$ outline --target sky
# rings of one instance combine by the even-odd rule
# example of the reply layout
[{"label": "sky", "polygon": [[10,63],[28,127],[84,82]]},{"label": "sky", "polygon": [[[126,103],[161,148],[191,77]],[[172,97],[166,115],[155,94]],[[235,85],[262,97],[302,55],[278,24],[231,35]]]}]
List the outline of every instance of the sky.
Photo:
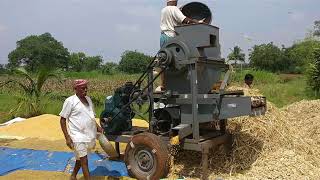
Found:
[{"label": "sky", "polygon": [[[126,50],[136,50],[152,56],[159,50],[159,38],[160,32],[159,23],[161,10],[166,4],[166,0],[0,0],[0,64],[5,64],[9,53],[16,48],[16,42],[30,35],[38,35],[49,32],[71,52],[84,52],[88,55],[92,56],[101,55],[106,62],[119,62],[122,53]],[[214,15],[212,24],[220,28],[220,41],[223,58],[227,56],[231,48],[238,44],[247,54],[252,45],[272,42],[276,44],[289,46],[305,37],[308,30],[312,29],[314,20],[320,20],[320,0],[200,0],[196,0],[208,5]],[[179,6],[193,1],[185,0],[179,0]]]}]

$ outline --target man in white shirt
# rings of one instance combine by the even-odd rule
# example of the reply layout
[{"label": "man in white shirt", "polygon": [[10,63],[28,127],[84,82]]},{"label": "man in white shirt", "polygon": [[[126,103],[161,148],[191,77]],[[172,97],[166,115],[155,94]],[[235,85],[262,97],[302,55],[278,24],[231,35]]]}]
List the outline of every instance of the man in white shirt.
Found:
[{"label": "man in white shirt", "polygon": [[[177,6],[178,0],[165,0],[167,1],[167,5],[166,7],[162,9],[161,14],[160,27],[161,31],[160,40],[160,48],[162,48],[167,41],[171,38],[176,36],[176,33],[174,29],[177,26],[184,24],[192,24],[201,23],[201,21],[194,20],[185,16]],[[165,89],[165,73],[160,74],[160,83],[161,83],[159,87],[157,87],[156,91],[161,91]],[[158,73],[162,70],[158,69],[155,71]]]},{"label": "man in white shirt", "polygon": [[78,172],[82,167],[83,175],[86,180],[90,179],[88,164],[88,160],[87,155],[91,152],[89,151],[95,147],[95,142],[97,131],[103,134],[103,129],[96,123],[95,119],[95,115],[92,100],[87,96],[87,88],[88,81],[80,79],[74,81],[74,89],[76,94],[66,99],[63,105],[62,111],[60,113],[61,118],[60,121],[61,128],[64,134],[66,141],[67,146],[75,151],[76,161],[75,166],[72,174],[70,178],[75,180]]},{"label": "man in white shirt", "polygon": [[184,24],[192,24],[201,23],[201,21],[194,20],[185,16],[177,6],[178,0],[167,0],[167,5],[166,7],[162,9],[161,13],[160,30],[161,28],[160,47],[162,47],[166,43],[168,39],[175,36],[177,34],[174,30],[175,27]]}]

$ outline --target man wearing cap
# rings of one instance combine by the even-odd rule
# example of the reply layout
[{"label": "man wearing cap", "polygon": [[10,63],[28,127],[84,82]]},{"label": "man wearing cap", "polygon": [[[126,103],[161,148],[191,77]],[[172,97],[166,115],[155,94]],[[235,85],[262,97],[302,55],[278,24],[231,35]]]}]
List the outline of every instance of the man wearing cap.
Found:
[{"label": "man wearing cap", "polygon": [[74,81],[73,87],[76,94],[66,99],[63,105],[62,110],[59,115],[61,116],[60,122],[61,128],[66,139],[66,143],[69,148],[74,150],[76,161],[73,172],[70,179],[76,179],[78,171],[82,168],[83,173],[85,180],[90,179],[88,164],[88,160],[87,155],[91,152],[89,151],[95,147],[95,142],[97,131],[103,133],[102,128],[96,123],[95,119],[95,115],[92,101],[87,95],[87,88],[88,80],[79,79]]}]

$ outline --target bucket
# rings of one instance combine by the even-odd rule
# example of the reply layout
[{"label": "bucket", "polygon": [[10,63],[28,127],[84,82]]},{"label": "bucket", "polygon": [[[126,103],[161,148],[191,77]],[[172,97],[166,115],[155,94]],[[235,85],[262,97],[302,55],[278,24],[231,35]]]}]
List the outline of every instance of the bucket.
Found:
[{"label": "bucket", "polygon": [[212,19],[212,15],[211,11],[208,6],[202,3],[198,2],[191,2],[181,7],[181,10],[184,15],[192,19],[199,20],[203,20],[204,18],[204,23],[209,24],[211,23]]}]

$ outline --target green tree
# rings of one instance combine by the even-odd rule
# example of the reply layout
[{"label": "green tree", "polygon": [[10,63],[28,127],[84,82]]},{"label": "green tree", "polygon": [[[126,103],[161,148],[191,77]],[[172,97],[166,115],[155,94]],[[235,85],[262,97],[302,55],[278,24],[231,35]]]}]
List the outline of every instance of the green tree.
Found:
[{"label": "green tree", "polygon": [[8,72],[7,71],[4,65],[2,64],[0,64],[0,74],[4,74]]},{"label": "green tree", "polygon": [[294,65],[295,63],[296,68],[300,68],[303,73],[311,62],[312,64],[314,60],[314,50],[318,48],[320,48],[320,41],[315,40],[315,39],[310,38],[296,43],[289,48],[287,49],[286,53],[287,57],[291,60]]},{"label": "green tree", "polygon": [[313,35],[317,37],[320,37],[320,20],[316,21],[314,23],[314,30]]},{"label": "green tree", "polygon": [[90,71],[97,70],[101,68],[102,61],[103,61],[101,56],[95,56],[89,57],[91,56],[86,56],[86,54],[82,52],[77,52],[79,53],[72,53],[70,56],[70,69],[74,71],[80,72],[81,71]]},{"label": "green tree", "polygon": [[86,57],[84,63],[84,70],[86,71],[90,71],[97,70],[101,68],[102,61],[103,61],[101,56],[93,56],[91,57]]},{"label": "green tree", "polygon": [[102,69],[102,73],[108,75],[114,74],[117,70],[118,68],[118,64],[113,62],[108,62],[104,64],[101,69]]},{"label": "green tree", "polygon": [[84,68],[84,64],[86,57],[85,53],[81,52],[77,52],[79,53],[72,53],[70,56],[70,68],[71,70],[79,72],[83,70]]},{"label": "green tree", "polygon": [[316,92],[317,95],[319,95],[320,91],[320,48],[316,49],[315,49],[313,54],[314,62],[310,64],[309,68],[307,72],[307,82],[309,86],[310,86],[312,90]]},{"label": "green tree", "polygon": [[25,117],[30,117],[38,115],[42,112],[41,111],[45,104],[42,103],[43,98],[45,98],[45,94],[42,91],[43,86],[49,78],[54,78],[61,79],[58,71],[46,68],[42,68],[38,69],[36,76],[33,76],[33,74],[29,73],[23,68],[18,68],[13,70],[14,74],[21,77],[22,81],[16,79],[12,79],[7,81],[3,84],[0,87],[5,86],[10,84],[14,84],[19,85],[17,86],[21,88],[22,94],[17,96],[18,102],[15,108],[11,110],[10,114],[17,115],[17,114],[21,115]]},{"label": "green tree", "polygon": [[245,61],[245,55],[246,54],[242,53],[242,49],[238,46],[235,46],[232,51],[228,56],[228,60],[231,61],[229,60],[233,60],[236,67],[238,61],[242,62],[243,64]]},{"label": "green tree", "polygon": [[129,73],[140,73],[146,70],[147,66],[152,59],[152,57],[146,55],[140,52],[134,51],[126,51],[122,54],[121,59],[121,60],[119,64],[119,69],[124,72]]},{"label": "green tree", "polygon": [[15,50],[14,50],[8,55],[9,61],[8,67],[11,69],[16,68],[22,65],[25,65],[25,69],[35,72],[42,66],[49,68],[61,68],[68,69],[69,63],[68,64],[69,57],[69,53],[67,49],[63,46],[62,42],[58,42],[57,40],[52,37],[50,33],[45,33],[39,36],[35,35],[29,36],[17,42],[17,46]]},{"label": "green tree", "polygon": [[265,70],[275,72],[282,72],[288,70],[288,67],[292,65],[291,64],[290,60],[286,57],[284,53],[285,49],[283,46],[282,49],[281,49],[272,43],[272,42],[267,44],[255,45],[251,50],[249,56],[250,61],[250,65],[255,68],[261,70]]}]

